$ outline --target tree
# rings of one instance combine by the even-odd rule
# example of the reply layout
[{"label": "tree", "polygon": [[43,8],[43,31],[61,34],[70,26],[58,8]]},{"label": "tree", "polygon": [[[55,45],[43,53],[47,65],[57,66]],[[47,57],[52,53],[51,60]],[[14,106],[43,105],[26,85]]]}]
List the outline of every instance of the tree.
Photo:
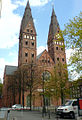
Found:
[{"label": "tree", "polygon": [[17,78],[16,80],[16,75],[17,74],[13,73],[14,74],[8,77],[7,87],[6,91],[7,89],[7,100],[11,102],[8,104],[10,107],[15,104],[16,104],[16,100],[15,100],[18,89]]},{"label": "tree", "polygon": [[52,76],[51,77],[49,81],[47,83],[46,81],[45,87],[45,91],[46,93],[44,94],[48,94],[50,96],[54,96],[57,101],[57,105],[58,103],[59,98],[61,98],[61,104],[63,104],[65,97],[68,96],[69,89],[68,82],[68,77],[67,68],[66,64],[65,66],[60,63],[59,66],[57,66],[55,65]]},{"label": "tree", "polygon": [[19,95],[19,101],[21,104],[21,94],[22,96],[22,104],[24,108],[24,97],[25,99],[24,95],[25,91],[26,93],[27,91],[30,98],[30,109],[31,111],[32,104],[33,92],[36,91],[36,90],[40,84],[40,79],[39,74],[40,72],[37,66],[38,65],[33,64],[35,63],[31,63],[28,65],[24,65],[18,68],[17,72],[16,73],[16,78],[19,80],[17,80]]},{"label": "tree", "polygon": [[77,73],[81,74],[82,72],[82,12],[80,12],[79,16],[74,17],[73,20],[69,20],[69,23],[65,25],[65,30],[63,32],[64,40],[65,38],[67,48],[72,50],[73,51],[69,60],[69,66],[71,66],[71,72],[74,72],[75,70],[75,75]]}]

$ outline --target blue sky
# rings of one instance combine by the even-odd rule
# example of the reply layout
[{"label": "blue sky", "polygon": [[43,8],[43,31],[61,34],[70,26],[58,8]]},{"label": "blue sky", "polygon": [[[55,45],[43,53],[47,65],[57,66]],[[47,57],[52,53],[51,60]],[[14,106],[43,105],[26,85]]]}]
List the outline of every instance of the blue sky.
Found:
[{"label": "blue sky", "polygon": [[[20,25],[21,21],[25,8],[27,1],[28,0],[2,0],[2,10],[0,22],[0,78],[3,78],[3,73],[5,65],[17,65],[18,63],[18,45],[19,39],[18,41],[19,35]],[[34,22],[37,33],[37,46],[38,54],[43,50],[46,48],[47,44],[48,34],[50,21],[51,17],[52,9],[52,4],[54,4],[54,9],[61,29],[64,29],[64,24],[68,23],[69,21],[69,19],[71,19],[79,14],[82,9],[82,0],[29,0],[30,2],[31,9],[32,11],[32,15],[34,19]],[[67,56],[69,56],[69,54],[67,51]]]}]

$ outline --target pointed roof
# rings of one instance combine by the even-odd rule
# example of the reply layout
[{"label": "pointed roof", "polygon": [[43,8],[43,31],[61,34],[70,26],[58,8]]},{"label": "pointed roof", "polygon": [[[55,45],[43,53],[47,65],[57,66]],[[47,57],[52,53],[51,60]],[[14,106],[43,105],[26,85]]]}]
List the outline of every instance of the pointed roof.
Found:
[{"label": "pointed roof", "polygon": [[56,15],[54,11],[54,7],[52,10],[52,12],[51,21],[49,29],[49,34],[52,34],[53,38],[56,32],[58,27],[59,27],[59,23],[58,23]]},{"label": "pointed roof", "polygon": [[46,53],[48,55],[47,59],[50,58],[52,63],[54,64],[53,60],[52,59],[46,49],[40,53],[37,57],[37,61],[38,60],[43,56],[45,57],[44,53]]},{"label": "pointed roof", "polygon": [[[34,24],[33,20],[30,6],[29,1],[30,0],[28,0],[25,10],[21,24],[21,29],[19,30],[23,32],[29,21],[31,21],[33,24],[34,29],[35,29]],[[36,31],[37,30],[35,30],[35,31]]]}]

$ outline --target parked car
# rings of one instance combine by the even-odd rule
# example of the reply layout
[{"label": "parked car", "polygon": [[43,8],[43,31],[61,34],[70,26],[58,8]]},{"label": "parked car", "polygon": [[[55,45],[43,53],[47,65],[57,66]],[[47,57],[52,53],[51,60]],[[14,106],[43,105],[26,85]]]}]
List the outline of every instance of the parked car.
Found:
[{"label": "parked car", "polygon": [[22,110],[23,108],[24,107],[20,104],[16,104],[12,106],[12,109],[15,110]]},{"label": "parked car", "polygon": [[69,116],[72,118],[75,118],[75,114],[79,115],[78,114],[78,103],[77,99],[72,99],[74,100],[69,100],[66,104],[58,107],[57,110],[57,115],[62,116],[60,117]]}]

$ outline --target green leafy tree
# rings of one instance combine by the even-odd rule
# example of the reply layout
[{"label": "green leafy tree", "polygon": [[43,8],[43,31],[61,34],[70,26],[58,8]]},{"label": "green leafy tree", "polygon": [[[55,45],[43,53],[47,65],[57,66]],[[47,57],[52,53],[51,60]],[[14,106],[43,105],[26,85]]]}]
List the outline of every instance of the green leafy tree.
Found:
[{"label": "green leafy tree", "polygon": [[[15,72],[16,75],[18,88],[19,96],[19,103],[23,103],[22,104],[24,108],[24,103],[25,105],[24,100],[25,96],[24,98],[24,93],[28,91],[28,95],[30,98],[29,97],[30,101],[30,110],[31,110],[33,98],[33,92],[36,91],[36,90],[40,84],[40,80],[39,75],[40,71],[38,69],[37,65],[33,64],[35,63],[31,63],[28,65],[24,65],[19,68],[18,69],[16,73]],[[22,96],[22,100],[21,102],[21,98]],[[22,91],[22,95],[21,93]]]},{"label": "green leafy tree", "polygon": [[71,66],[71,72],[75,72],[74,71],[77,73],[81,74],[82,72],[82,12],[79,12],[81,13],[77,16],[72,19],[74,20],[69,20],[69,23],[65,25],[65,30],[63,31],[63,35],[65,39],[67,48],[72,50],[73,52],[72,51],[71,56],[69,60],[69,66]]},{"label": "green leafy tree", "polygon": [[51,96],[54,96],[57,101],[57,105],[58,103],[59,98],[61,98],[61,104],[63,104],[65,97],[66,97],[70,94],[68,94],[69,92],[68,79],[67,66],[65,65],[64,67],[60,62],[59,66],[55,66],[53,72],[53,73],[49,81],[45,83],[45,94],[47,94]]}]

